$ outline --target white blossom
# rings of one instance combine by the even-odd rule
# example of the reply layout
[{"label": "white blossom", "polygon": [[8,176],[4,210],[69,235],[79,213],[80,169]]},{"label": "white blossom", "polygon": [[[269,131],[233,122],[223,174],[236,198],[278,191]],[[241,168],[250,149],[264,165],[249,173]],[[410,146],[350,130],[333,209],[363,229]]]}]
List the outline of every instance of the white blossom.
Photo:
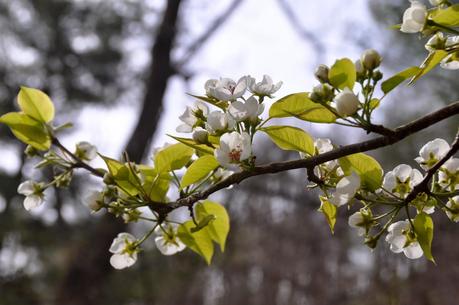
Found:
[{"label": "white blossom", "polygon": [[432,36],[427,42],[425,45],[426,50],[430,51],[428,52],[433,52],[440,49],[444,49],[446,40],[442,32],[438,32]]},{"label": "white blossom", "polygon": [[232,102],[229,107],[228,110],[232,117],[238,122],[249,120],[251,122],[256,122],[259,115],[263,112],[264,108],[264,104],[259,104],[256,98],[251,97],[244,102],[238,101]]},{"label": "white blossom", "polygon": [[360,187],[361,181],[360,176],[353,172],[350,176],[342,177],[336,186],[336,190],[330,198],[330,202],[334,204],[339,207],[346,204],[353,198]]},{"label": "white blossom", "polygon": [[248,77],[247,80],[249,86],[249,90],[254,94],[260,96],[270,96],[274,93],[278,91],[282,85],[282,81],[277,82],[279,83],[274,84],[270,76],[266,75],[264,75],[262,81],[257,83],[255,79],[256,78]]},{"label": "white blossom", "polygon": [[177,235],[177,231],[178,225],[173,223],[168,223],[161,228],[159,226],[155,229],[155,233],[157,236],[155,239],[155,243],[158,249],[162,254],[167,256],[175,254],[178,252],[183,251],[186,247],[184,243],[179,239]]},{"label": "white blossom", "polygon": [[421,167],[425,170],[432,168],[435,164],[447,154],[450,148],[449,144],[444,139],[438,138],[425,144],[421,149],[419,153],[419,157],[415,158],[415,161],[419,163]]},{"label": "white blossom", "polygon": [[322,83],[328,83],[329,81],[328,72],[329,74],[329,67],[323,64],[322,64],[318,66],[315,71],[314,74],[317,80],[318,80]]},{"label": "white blossom", "polygon": [[113,254],[110,259],[110,264],[116,269],[123,269],[132,266],[136,262],[137,258],[137,254],[138,250],[136,244],[137,241],[135,237],[128,233],[124,232],[119,234],[113,241],[110,247],[109,251]]},{"label": "white blossom", "polygon": [[219,132],[222,132],[233,129],[236,123],[235,120],[228,114],[217,110],[215,111],[210,112],[207,119],[206,128],[211,134],[215,134]]},{"label": "white blossom", "polygon": [[392,223],[388,228],[388,235],[386,236],[386,240],[390,245],[390,250],[395,253],[399,253],[404,252],[405,256],[411,259],[415,259],[419,258],[423,255],[423,251],[411,230],[410,222],[407,220]]},{"label": "white blossom", "polygon": [[353,115],[358,109],[360,104],[358,98],[349,88],[345,88],[343,91],[338,94],[335,98],[336,109],[339,115],[343,116],[344,117],[351,115]]},{"label": "white blossom", "polygon": [[30,180],[29,180],[20,184],[17,190],[18,193],[27,197],[24,200],[23,205],[26,210],[30,210],[39,206],[43,203],[44,199],[44,194],[43,192],[44,190],[41,184]]},{"label": "white blossom", "polygon": [[236,170],[240,168],[236,165],[240,163],[240,162],[249,158],[252,152],[250,135],[245,132],[240,133],[236,132],[230,132],[232,133],[227,133],[221,136],[220,141],[220,147],[215,150],[215,156],[221,165],[227,168]]},{"label": "white blossom", "polygon": [[403,22],[401,26],[401,31],[407,33],[416,33],[422,31],[426,22],[427,16],[427,9],[425,5],[418,1],[411,0],[411,6],[404,12],[403,17]]},{"label": "white blossom", "polygon": [[237,83],[233,80],[229,78],[212,79],[207,81],[205,85],[206,94],[210,97],[213,97],[219,100],[226,101],[233,101],[243,96],[247,88],[247,77],[244,76],[239,79]]},{"label": "white blossom", "polygon": [[412,191],[413,187],[422,181],[423,177],[420,171],[416,169],[412,169],[409,165],[401,164],[396,167],[391,171],[388,172],[384,177],[383,184],[383,188],[392,193],[402,198],[406,198],[407,195]]},{"label": "white blossom", "polygon": [[447,188],[448,190],[453,191],[459,190],[459,159],[457,158],[451,158],[442,165],[438,174],[439,179],[439,183],[443,188]]},{"label": "white blossom", "polygon": [[456,52],[454,52],[445,57],[441,62],[440,65],[442,68],[451,70],[455,70],[459,69],[459,51],[458,47],[459,43],[459,35],[455,36],[449,37],[446,40],[445,47],[451,47],[455,46]]},{"label": "white blossom", "polygon": [[194,128],[199,121],[201,119],[207,116],[209,112],[209,108],[204,102],[196,101],[193,107],[187,106],[183,114],[179,118],[183,123],[176,128],[176,132],[187,133],[192,132]]},{"label": "white blossom", "polygon": [[459,196],[454,196],[456,197],[449,198],[448,202],[446,203],[446,207],[449,209],[446,209],[446,213],[448,217],[449,218],[453,221],[455,222],[459,222]]},{"label": "white blossom", "polygon": [[362,236],[368,232],[368,231],[375,223],[372,216],[371,210],[363,208],[358,211],[352,214],[348,219],[348,223],[352,228],[356,228],[358,231],[358,236]]},{"label": "white blossom", "polygon": [[76,156],[84,160],[90,161],[96,158],[97,156],[97,147],[88,142],[84,141],[83,141],[76,144]]},{"label": "white blossom", "polygon": [[86,196],[84,200],[84,204],[94,212],[96,212],[100,210],[103,207],[104,203],[104,196],[102,192],[96,191],[91,191],[89,195]]}]

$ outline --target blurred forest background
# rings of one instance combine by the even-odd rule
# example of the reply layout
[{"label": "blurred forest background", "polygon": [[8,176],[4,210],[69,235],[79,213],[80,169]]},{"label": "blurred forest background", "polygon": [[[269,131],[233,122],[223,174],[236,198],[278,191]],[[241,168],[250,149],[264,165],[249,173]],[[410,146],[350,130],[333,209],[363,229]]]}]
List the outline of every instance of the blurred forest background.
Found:
[{"label": "blurred forest background", "polygon": [[[64,141],[69,147],[78,140],[91,140],[105,154],[116,156],[125,149],[134,161],[148,160],[152,150],[166,139],[164,133],[175,129],[178,115],[191,100],[184,92],[202,94],[204,81],[210,77],[270,74],[274,80],[284,80],[282,94],[310,90],[315,83],[312,77],[314,67],[320,63],[330,64],[337,58],[346,56],[356,58],[367,47],[377,48],[383,55],[385,76],[412,65],[419,65],[426,53],[417,35],[405,35],[387,28],[399,21],[409,1],[346,1],[346,11],[342,6],[342,0],[308,1],[278,0],[263,1],[247,0],[198,1],[186,0],[153,1],[92,0],[0,0],[0,113],[12,111],[20,84],[40,88],[50,94],[57,105],[59,122],[76,121],[75,130],[65,135]],[[142,224],[128,226],[110,216],[90,214],[80,200],[94,182],[82,174],[77,176],[70,189],[48,193],[46,205],[33,213],[26,213],[16,192],[18,184],[27,177],[44,178],[50,174],[33,171],[33,162],[22,157],[23,149],[4,126],[0,126],[0,305],[29,304],[101,305],[106,304],[204,304],[208,305],[245,304],[360,305],[415,304],[419,305],[450,304],[459,298],[459,244],[457,240],[459,228],[442,215],[436,215],[436,233],[433,246],[437,267],[423,259],[413,261],[391,253],[383,240],[372,253],[346,223],[351,212],[341,208],[335,235],[331,235],[322,216],[316,212],[319,205],[316,194],[305,191],[305,174],[301,171],[249,180],[216,197],[228,207],[232,221],[226,254],[217,254],[210,268],[198,256],[186,251],[173,257],[164,257],[149,244],[134,267],[117,272],[109,266],[109,245],[119,231],[142,232]],[[400,88],[380,107],[378,120],[392,127],[409,121],[459,98],[458,73],[439,70],[419,82],[414,88]],[[438,136],[450,141],[458,120],[453,118],[396,145],[373,153],[388,171],[401,162],[411,164],[423,143]],[[347,144],[368,136],[343,129],[296,122],[316,136],[328,136],[339,144]],[[297,156],[283,153],[260,140],[257,157],[260,162]]]}]

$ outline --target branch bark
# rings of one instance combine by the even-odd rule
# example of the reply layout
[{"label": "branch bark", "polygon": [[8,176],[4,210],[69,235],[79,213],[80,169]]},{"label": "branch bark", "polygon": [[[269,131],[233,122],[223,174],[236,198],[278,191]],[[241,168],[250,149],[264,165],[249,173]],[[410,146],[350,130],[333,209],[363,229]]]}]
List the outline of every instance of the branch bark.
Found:
[{"label": "branch bark", "polygon": [[290,170],[303,168],[310,169],[322,163],[340,158],[349,155],[357,153],[364,152],[391,145],[400,141],[411,135],[452,116],[459,114],[459,100],[443,108],[416,120],[408,124],[396,128],[392,133],[372,139],[338,148],[326,153],[315,156],[305,159],[293,160],[268,164],[254,167],[252,170],[239,172],[216,184],[203,191],[167,204],[168,205],[152,203],[151,208],[161,213],[166,213],[180,207],[186,206],[190,207],[196,202],[207,198],[212,194],[218,191],[234,184],[238,184],[248,178],[266,174],[273,174]]}]

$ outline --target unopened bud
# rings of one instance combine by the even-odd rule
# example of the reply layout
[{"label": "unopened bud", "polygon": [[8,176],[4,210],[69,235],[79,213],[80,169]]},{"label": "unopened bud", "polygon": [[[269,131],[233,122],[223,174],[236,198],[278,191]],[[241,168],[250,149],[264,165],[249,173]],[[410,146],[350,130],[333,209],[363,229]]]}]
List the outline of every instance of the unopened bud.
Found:
[{"label": "unopened bud", "polygon": [[378,71],[374,71],[373,74],[373,76],[372,77],[375,82],[376,82],[382,79],[383,77],[383,76],[382,72]]},{"label": "unopened bud", "polygon": [[382,59],[378,52],[377,51],[373,49],[369,49],[364,51],[361,57],[361,62],[363,66],[365,69],[372,70],[378,67],[381,63]]},{"label": "unopened bud", "polygon": [[327,65],[321,64],[316,69],[314,74],[317,79],[322,83],[329,83],[329,79],[328,77],[329,69]]},{"label": "unopened bud", "polygon": [[196,129],[193,133],[192,137],[195,142],[199,144],[206,144],[209,142],[208,139],[208,133],[206,130],[202,129]]}]

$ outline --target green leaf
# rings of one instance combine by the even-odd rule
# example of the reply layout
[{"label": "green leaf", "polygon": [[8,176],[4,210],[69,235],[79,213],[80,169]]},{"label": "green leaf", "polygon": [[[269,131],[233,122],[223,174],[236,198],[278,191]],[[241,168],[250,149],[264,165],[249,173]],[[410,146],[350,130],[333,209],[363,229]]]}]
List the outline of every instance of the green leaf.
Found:
[{"label": "green leaf", "polygon": [[269,111],[269,115],[271,118],[294,117],[305,121],[321,123],[332,123],[336,121],[336,116],[326,108],[323,106],[310,100],[307,92],[305,92],[288,95],[273,103]]},{"label": "green leaf", "polygon": [[361,179],[361,184],[364,189],[368,189],[370,191],[374,191],[380,187],[382,183],[383,172],[382,168],[379,163],[375,159],[370,156],[363,153],[358,153],[344,157],[343,157],[338,160],[341,167],[343,171],[346,176],[351,175],[353,171],[359,175]]},{"label": "green leaf", "polygon": [[230,228],[229,217],[227,212],[225,208],[221,205],[217,203],[209,201],[205,201],[196,205],[196,215],[198,220],[201,221],[210,215],[214,215],[216,219],[212,221],[204,228],[208,233],[212,240],[219,244],[221,251],[224,253],[227,236],[229,232]]},{"label": "green leaf", "polygon": [[292,150],[307,153],[313,156],[314,152],[314,142],[311,136],[302,129],[290,126],[268,126],[270,127],[261,128],[260,130],[266,133],[277,146],[282,149],[287,150]]},{"label": "green leaf", "polygon": [[189,161],[195,150],[186,145],[181,143],[177,143],[169,146],[161,150],[155,155],[154,160],[155,165],[156,169],[160,172],[166,171],[167,172],[179,169],[185,166]]},{"label": "green leaf", "polygon": [[179,226],[177,234],[181,241],[189,248],[193,251],[197,253],[202,257],[203,257],[208,265],[210,264],[214,251],[214,245],[210,236],[206,230],[202,230],[192,233],[191,229],[195,227],[194,221],[188,221]]},{"label": "green leaf", "polygon": [[117,186],[127,194],[131,196],[134,196],[143,190],[141,186],[129,167],[129,166],[114,159],[101,155],[100,156],[105,162],[110,173],[114,179]]},{"label": "green leaf", "polygon": [[[203,144],[198,144],[192,139],[178,137],[169,135],[172,138],[181,143],[190,147],[203,154],[209,154],[213,155],[215,150],[211,147],[207,145]],[[212,141],[212,138],[215,138],[210,136],[209,137],[209,141]]]},{"label": "green leaf", "polygon": [[376,98],[372,98],[370,101],[369,106],[371,110],[373,110],[377,108],[378,106],[379,108],[380,103],[380,99]]},{"label": "green leaf", "polygon": [[20,91],[17,98],[20,107],[23,112],[33,118],[40,122],[47,123],[53,120],[55,111],[54,106],[52,102],[48,96],[43,92],[37,89],[25,87],[21,87]]},{"label": "green leaf", "polygon": [[420,69],[419,67],[414,67],[414,66],[406,69],[396,74],[383,82],[382,81],[381,88],[385,95],[386,94],[387,94],[403,82],[408,79],[414,76],[418,73]]},{"label": "green leaf", "polygon": [[411,84],[415,82],[434,68],[448,55],[448,52],[447,52],[443,50],[436,50],[435,52],[431,52],[425,60],[424,62],[421,66],[417,74],[411,79],[409,84]]},{"label": "green leaf", "polygon": [[431,246],[433,238],[433,233],[434,225],[432,220],[430,216],[423,212],[417,215],[413,221],[414,229],[419,243],[427,259],[435,263],[431,250]]},{"label": "green leaf", "polygon": [[440,9],[435,12],[431,17],[432,20],[436,23],[443,26],[452,27],[458,27],[459,25],[459,4],[455,4],[445,9]]},{"label": "green leaf", "polygon": [[332,233],[333,235],[334,233],[334,227],[336,223],[337,209],[337,207],[333,204],[328,201],[326,197],[320,197],[321,203],[321,207],[317,210],[322,213],[323,213]]},{"label": "green leaf", "polygon": [[216,219],[215,215],[206,215],[205,217],[200,220],[196,226],[197,227],[191,228],[191,232],[193,233],[198,231],[201,230],[207,226],[213,221]]},{"label": "green leaf", "polygon": [[170,186],[170,182],[173,177],[167,172],[158,172],[155,168],[145,165],[137,165],[143,177],[143,181],[144,181],[142,186],[148,196],[152,200],[156,202],[162,202],[166,201],[166,196]]},{"label": "green leaf", "polygon": [[203,179],[212,171],[220,165],[213,155],[204,155],[192,163],[183,176],[180,184],[182,189]]},{"label": "green leaf", "polygon": [[214,98],[212,98],[205,96],[201,96],[190,94],[189,93],[187,94],[202,101],[206,102],[219,108],[225,111],[228,106],[228,102],[224,101],[220,101]]},{"label": "green leaf", "polygon": [[0,123],[6,124],[11,130],[15,137],[24,143],[30,145],[38,150],[48,150],[51,145],[51,139],[47,130],[43,123],[42,123],[23,113],[15,112],[10,112],[0,117]]},{"label": "green leaf", "polygon": [[336,88],[343,89],[347,87],[351,90],[353,89],[356,79],[356,69],[354,64],[351,60],[347,58],[342,58],[344,59],[337,60],[329,70],[329,79],[331,84]]}]

